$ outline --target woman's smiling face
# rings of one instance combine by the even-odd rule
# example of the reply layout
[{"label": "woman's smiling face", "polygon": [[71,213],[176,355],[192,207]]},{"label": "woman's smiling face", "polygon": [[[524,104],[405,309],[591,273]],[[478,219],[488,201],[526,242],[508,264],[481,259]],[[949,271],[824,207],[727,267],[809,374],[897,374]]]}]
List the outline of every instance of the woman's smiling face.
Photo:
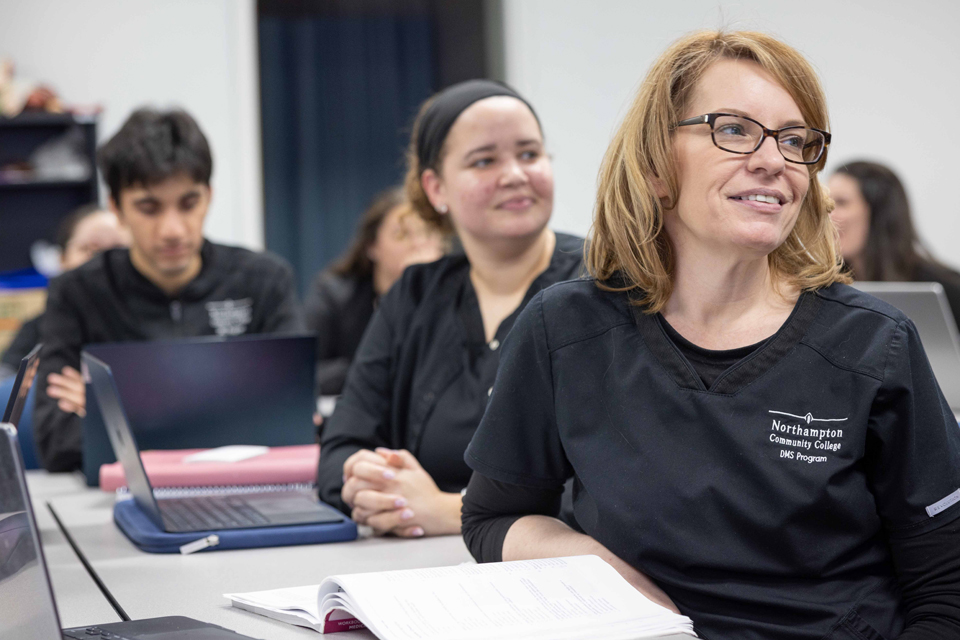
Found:
[{"label": "woman's smiling face", "polygon": [[[778,149],[776,140],[767,137],[758,150],[748,155],[739,155],[717,148],[712,141],[710,126],[704,124],[676,128],[673,139],[678,175],[679,196],[675,208],[665,215],[665,225],[672,242],[678,247],[687,246],[749,258],[768,255],[784,242],[795,224],[808,189],[810,178],[807,166],[786,162]],[[748,116],[773,129],[806,124],[798,106],[790,95],[769,73],[753,61],[722,59],[712,64],[703,74],[681,119],[719,112]]]},{"label": "woman's smiling face", "polygon": [[497,96],[478,101],[463,111],[452,126],[444,143],[444,153],[439,174],[429,170],[424,175],[424,187],[434,207],[442,211],[446,206],[458,233],[482,242],[533,236],[541,232],[549,220],[553,202],[553,177],[551,163],[544,150],[543,138],[538,122],[530,110],[522,101],[506,96]]}]

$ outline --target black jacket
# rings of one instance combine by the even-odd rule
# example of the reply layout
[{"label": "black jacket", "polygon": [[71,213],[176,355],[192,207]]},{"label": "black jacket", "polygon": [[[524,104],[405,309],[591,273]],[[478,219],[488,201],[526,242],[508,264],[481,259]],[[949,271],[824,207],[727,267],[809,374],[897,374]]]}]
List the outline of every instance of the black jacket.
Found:
[{"label": "black jacket", "polygon": [[[434,450],[434,460],[438,460],[436,441],[424,443],[425,439],[443,440],[439,449],[466,438],[459,450],[450,450],[443,461],[449,476],[464,476],[461,486],[446,485],[421,458],[421,462],[444,491],[458,490],[466,485],[470,472],[462,458],[464,448],[477,425],[485,405],[497,362],[485,362],[474,371],[469,371],[476,327],[479,322],[481,347],[484,339],[478,307],[461,304],[466,286],[472,294],[468,276],[470,266],[464,254],[447,256],[433,263],[408,267],[398,283],[382,297],[348,374],[344,390],[333,415],[323,426],[318,481],[321,499],[345,511],[349,508],[341,500],[343,462],[356,451],[381,446],[409,449],[419,459],[426,446]],[[493,342],[500,343],[522,308],[538,292],[551,284],[579,277],[582,266],[583,239],[557,233],[556,247],[549,267],[534,280],[518,310],[501,324],[498,339],[490,343],[491,353],[500,359]],[[463,316],[468,309],[472,310],[466,323]],[[457,389],[453,399],[448,392]],[[456,437],[447,439],[454,430]]]},{"label": "black jacket", "polygon": [[277,257],[205,241],[201,251],[203,265],[200,273],[174,298],[169,297],[133,267],[127,249],[111,249],[95,257],[85,264],[54,279],[50,284],[46,309],[41,322],[41,340],[44,345],[37,379],[41,381],[36,398],[34,425],[36,443],[42,464],[51,472],[77,469],[81,463],[80,420],[75,414],[62,412],[46,392],[46,376],[68,365],[79,370],[81,349],[85,344],[213,335],[228,336],[257,333],[296,333],[304,329],[296,298],[291,267]]},{"label": "black jacket", "polygon": [[337,275],[327,270],[318,274],[306,296],[304,304],[304,313],[307,330],[317,334],[317,395],[339,395],[342,390],[347,372],[374,311],[377,297],[373,285],[372,277],[361,278]]}]

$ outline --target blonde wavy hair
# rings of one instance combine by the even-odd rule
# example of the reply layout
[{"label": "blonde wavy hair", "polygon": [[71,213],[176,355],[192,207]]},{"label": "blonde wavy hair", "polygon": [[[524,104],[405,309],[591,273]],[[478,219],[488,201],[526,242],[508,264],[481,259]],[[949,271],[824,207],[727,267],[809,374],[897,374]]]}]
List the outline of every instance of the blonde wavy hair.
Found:
[{"label": "blonde wavy hair", "polygon": [[[702,75],[713,62],[722,59],[749,60],[757,63],[786,89],[798,106],[808,127],[830,130],[824,92],[814,69],[798,51],[764,33],[704,31],[690,34],[673,43],[653,64],[607,151],[601,168],[592,234],[585,256],[586,267],[603,290],[639,292],[632,301],[651,314],[662,310],[673,291],[673,249],[663,223],[665,210],[672,209],[678,199],[679,189],[672,140],[673,125],[680,120]],[[834,204],[817,177],[826,162],[826,150],[817,164],[808,166],[810,185],[795,225],[785,242],[767,257],[775,283],[792,285],[801,290],[815,290],[837,282],[851,282],[842,270],[838,236],[829,214]],[[659,178],[668,195],[661,202],[653,182]],[[620,281],[609,281],[617,273]]]}]

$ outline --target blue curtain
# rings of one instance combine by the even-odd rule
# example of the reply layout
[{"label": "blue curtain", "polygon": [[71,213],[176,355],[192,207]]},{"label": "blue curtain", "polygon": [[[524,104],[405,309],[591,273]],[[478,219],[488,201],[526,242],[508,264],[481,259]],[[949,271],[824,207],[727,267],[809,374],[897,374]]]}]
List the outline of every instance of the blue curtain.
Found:
[{"label": "blue curtain", "polygon": [[259,22],[266,248],[287,258],[294,265],[302,294],[316,273],[337,257],[350,243],[359,215],[377,192],[403,180],[403,155],[417,107],[433,90],[436,77],[431,23],[427,17],[261,17]]}]

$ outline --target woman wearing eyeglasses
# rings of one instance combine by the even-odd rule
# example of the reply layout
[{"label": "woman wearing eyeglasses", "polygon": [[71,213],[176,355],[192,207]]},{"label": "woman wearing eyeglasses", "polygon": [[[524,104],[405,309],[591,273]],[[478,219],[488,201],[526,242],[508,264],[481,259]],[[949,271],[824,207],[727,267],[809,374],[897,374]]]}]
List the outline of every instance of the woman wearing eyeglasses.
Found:
[{"label": "woman wearing eyeglasses", "polygon": [[[912,323],[895,309],[846,286],[826,196],[818,180],[830,138],[824,94],[815,73],[800,53],[764,34],[702,32],[680,39],[655,62],[605,156],[587,265],[595,278],[549,287],[528,304],[505,343],[490,404],[464,458],[475,471],[463,502],[463,536],[481,562],[597,553],[645,594],[690,616],[704,638],[846,640],[960,637],[960,430],[936,383]],[[573,476],[577,533],[555,519],[562,483]]]}]

